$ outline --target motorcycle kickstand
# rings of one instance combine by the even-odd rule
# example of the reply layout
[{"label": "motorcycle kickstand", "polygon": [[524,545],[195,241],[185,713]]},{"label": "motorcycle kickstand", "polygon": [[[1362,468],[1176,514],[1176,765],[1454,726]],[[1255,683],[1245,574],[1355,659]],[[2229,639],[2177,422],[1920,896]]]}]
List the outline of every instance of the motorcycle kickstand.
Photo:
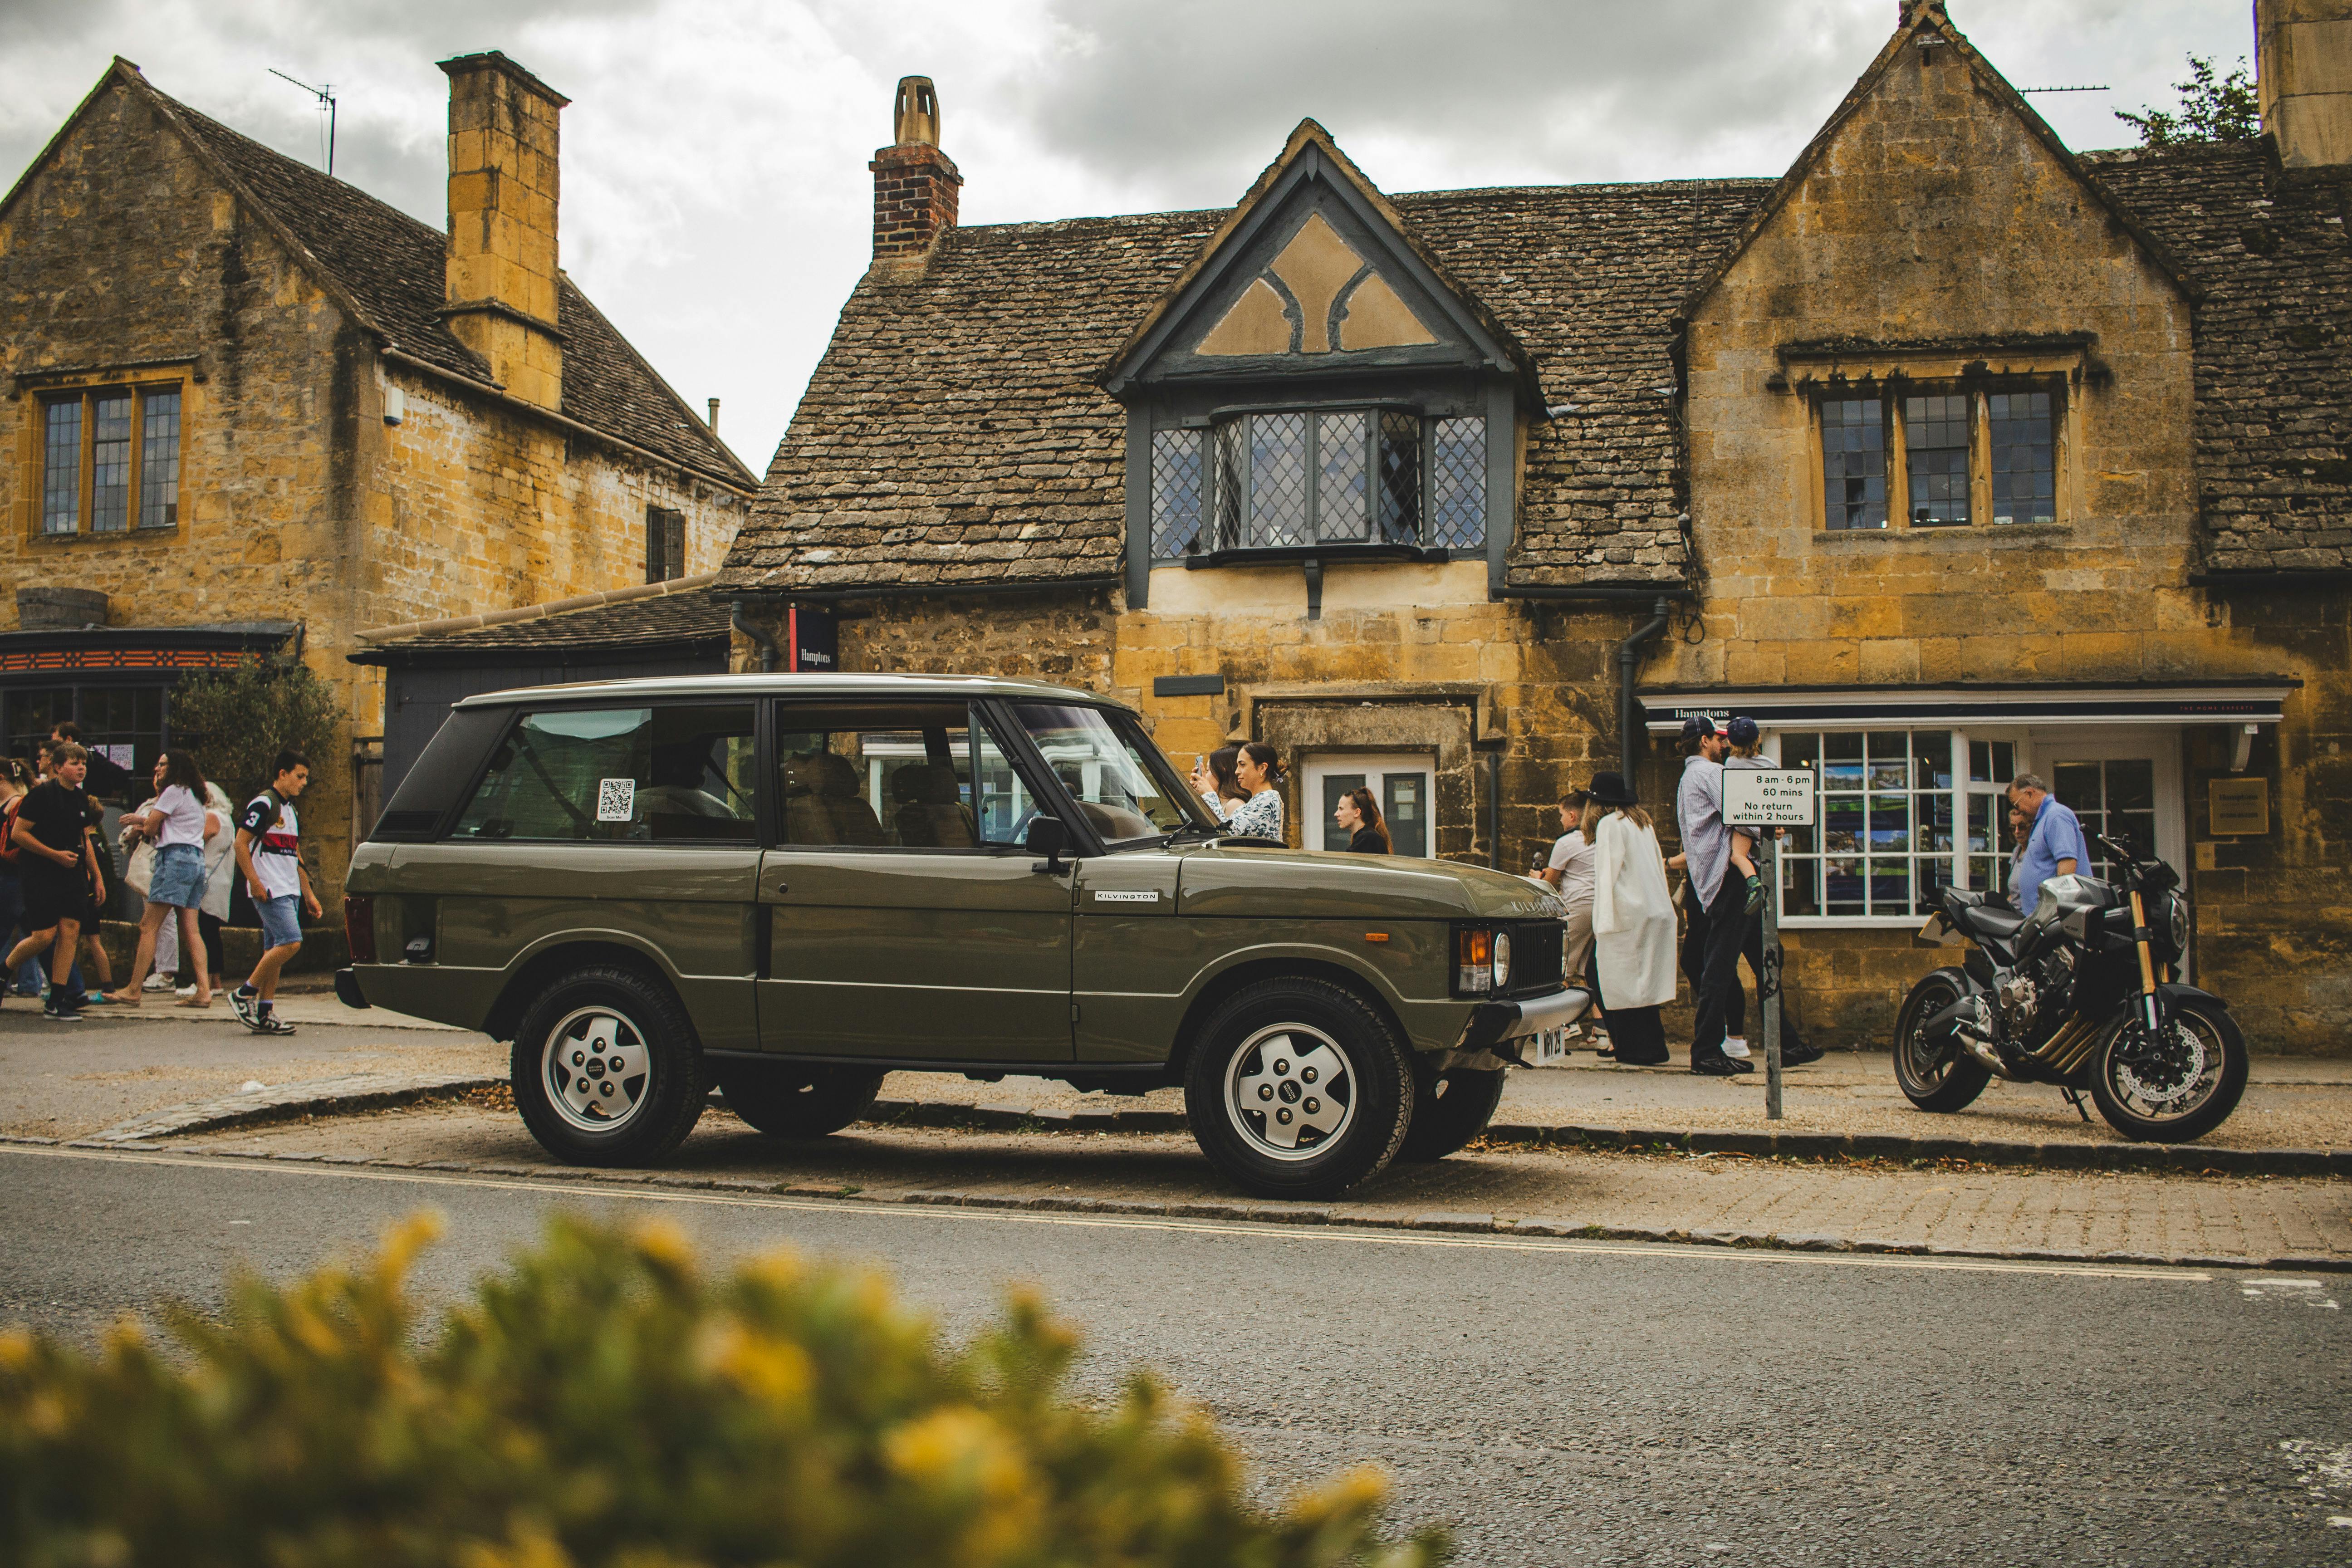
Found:
[{"label": "motorcycle kickstand", "polygon": [[2070,1085],[2061,1085],[2062,1092],[2069,1103],[2075,1109],[2084,1123],[2089,1123],[2092,1120],[2084,1104],[2080,1091]]}]

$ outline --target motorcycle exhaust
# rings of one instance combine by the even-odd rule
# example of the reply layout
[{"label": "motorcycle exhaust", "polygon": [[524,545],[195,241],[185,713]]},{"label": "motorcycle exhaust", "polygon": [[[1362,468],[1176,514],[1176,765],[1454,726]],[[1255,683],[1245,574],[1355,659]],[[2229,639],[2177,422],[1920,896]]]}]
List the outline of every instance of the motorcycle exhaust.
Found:
[{"label": "motorcycle exhaust", "polygon": [[2095,1049],[2101,1032],[2099,1026],[2092,1021],[2077,1018],[2070,1021],[2041,1046],[2033,1054],[2041,1061],[2061,1075],[2071,1075]]},{"label": "motorcycle exhaust", "polygon": [[2006,1079],[2014,1079],[2015,1075],[1992,1042],[1992,1019],[1989,1002],[1980,994],[1968,999],[1959,1005],[1953,1027],[1954,1037],[1975,1061],[1997,1076]]}]

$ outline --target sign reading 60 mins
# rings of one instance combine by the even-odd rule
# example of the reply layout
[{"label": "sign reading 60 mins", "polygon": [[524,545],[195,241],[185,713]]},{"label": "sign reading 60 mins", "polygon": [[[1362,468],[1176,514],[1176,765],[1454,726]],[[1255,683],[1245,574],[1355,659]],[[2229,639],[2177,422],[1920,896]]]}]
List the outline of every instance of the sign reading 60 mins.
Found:
[{"label": "sign reading 60 mins", "polygon": [[1771,770],[1727,769],[1724,774],[1724,822],[1730,826],[1810,826],[1815,825],[1815,778],[1809,770]]}]

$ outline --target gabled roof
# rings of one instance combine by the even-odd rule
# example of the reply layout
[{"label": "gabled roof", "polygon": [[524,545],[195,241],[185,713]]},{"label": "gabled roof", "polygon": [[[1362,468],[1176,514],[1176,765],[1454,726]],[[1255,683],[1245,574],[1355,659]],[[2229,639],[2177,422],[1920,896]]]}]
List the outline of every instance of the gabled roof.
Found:
[{"label": "gabled roof", "polygon": [[[446,300],[446,236],[343,182],[278,153],[163,94],[131,62],[119,59],[0,205],[2,212],[48,162],[74,125],[111,84],[122,84],[184,135],[204,163],[304,261],[339,305],[390,348],[466,382],[494,385],[488,366],[451,334],[438,313]],[[732,488],[748,489],[757,480],[572,283],[561,278],[557,327],[564,333],[563,417]]]},{"label": "gabled roof", "polygon": [[1167,335],[1218,283],[1228,251],[1245,244],[1255,225],[1275,218],[1282,199],[1305,180],[1325,179],[1362,218],[1376,237],[1401,251],[1439,308],[1462,316],[1459,323],[1496,365],[1516,372],[1530,402],[1541,401],[1534,363],[1508,329],[1417,239],[1405,217],[1360,170],[1319,123],[1308,117],[1294,129],[1278,157],[1264,170],[1200,251],[1142,318],[1097,379],[1115,395],[1164,343]]},{"label": "gabled roof", "polygon": [[1977,89],[2007,108],[2061,165],[2070,171],[2095,202],[2141,246],[2159,270],[2193,300],[2195,289],[2164,244],[2131,212],[2089,177],[2080,162],[2034,109],[1948,20],[1945,0],[1906,0],[1908,9],[1885,45],[1743,225],[1738,234],[1698,279],[1676,316],[1686,320],[1811,175],[1843,126],[1869,100],[1906,47],[1916,47],[1923,33],[1953,50],[1968,68]]}]

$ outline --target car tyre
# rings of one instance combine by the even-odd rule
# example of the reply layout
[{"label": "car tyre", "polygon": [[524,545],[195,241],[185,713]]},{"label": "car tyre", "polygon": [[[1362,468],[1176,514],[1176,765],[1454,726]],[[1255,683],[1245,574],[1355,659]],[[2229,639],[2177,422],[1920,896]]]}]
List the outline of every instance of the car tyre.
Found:
[{"label": "car tyre", "polygon": [[1486,1131],[1498,1108],[1504,1087],[1505,1070],[1457,1069],[1425,1077],[1416,1083],[1416,1099],[1412,1121],[1397,1159],[1411,1163],[1437,1161],[1459,1151]]},{"label": "car tyre", "polygon": [[772,1137],[814,1140],[834,1133],[868,1114],[886,1075],[881,1070],[730,1061],[718,1067],[718,1077],[726,1107],[756,1130]]},{"label": "car tyre", "polygon": [[[696,1125],[705,1103],[707,1086],[698,1038],[684,1008],[667,986],[632,969],[600,965],[578,969],[551,984],[527,1008],[516,1030],[511,1057],[511,1082],[516,1107],[530,1133],[549,1153],[566,1163],[596,1166],[642,1166],[659,1161],[674,1151]],[[591,1065],[618,1059],[622,1066],[590,1074]]]},{"label": "car tyre", "polygon": [[1257,1196],[1298,1199],[1337,1196],[1378,1173],[1396,1156],[1412,1119],[1415,1087],[1408,1053],[1391,1023],[1362,996],[1328,982],[1303,977],[1269,979],[1243,987],[1218,1005],[1202,1024],[1184,1071],[1188,1120],[1199,1147],[1223,1174]]}]

